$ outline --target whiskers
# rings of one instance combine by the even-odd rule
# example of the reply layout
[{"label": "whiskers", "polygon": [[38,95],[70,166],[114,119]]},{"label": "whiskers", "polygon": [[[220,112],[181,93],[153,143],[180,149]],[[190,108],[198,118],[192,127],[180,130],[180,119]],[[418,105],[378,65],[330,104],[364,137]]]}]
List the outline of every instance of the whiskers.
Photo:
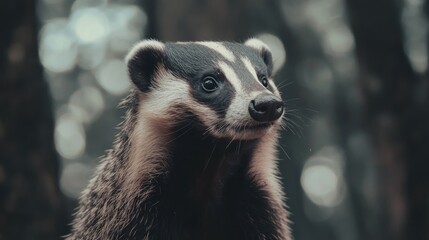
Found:
[{"label": "whiskers", "polygon": [[279,91],[282,90],[282,89],[287,87],[295,83],[295,81],[289,81],[291,82],[282,81],[284,82],[280,82],[277,86],[277,88]]},{"label": "whiskers", "polygon": [[284,148],[279,144],[278,145],[278,146],[283,152],[288,159],[291,160],[291,158]]},{"label": "whiskers", "polygon": [[[295,135],[301,138],[303,137],[304,133],[304,127],[308,127],[310,122],[312,121],[310,117],[305,116],[300,110],[286,107],[285,113],[284,114],[282,118],[282,123],[279,125],[281,126],[283,130],[292,132]],[[310,110],[308,109],[303,109],[306,110]]]},{"label": "whiskers", "polygon": [[211,159],[212,159],[213,154],[217,146],[217,143],[215,143],[212,150],[208,160],[207,161],[205,165],[203,170],[205,171],[207,168],[209,164]]}]

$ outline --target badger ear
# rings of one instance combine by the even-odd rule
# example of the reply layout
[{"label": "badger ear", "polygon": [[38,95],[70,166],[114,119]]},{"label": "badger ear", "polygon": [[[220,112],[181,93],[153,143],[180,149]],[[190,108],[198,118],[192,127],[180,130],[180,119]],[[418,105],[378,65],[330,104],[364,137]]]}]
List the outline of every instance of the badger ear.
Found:
[{"label": "badger ear", "polygon": [[252,48],[258,52],[262,58],[267,67],[269,77],[276,73],[274,72],[273,71],[273,61],[272,54],[270,49],[265,43],[260,40],[255,38],[250,38],[252,39],[248,39],[244,44],[249,47]]},{"label": "badger ear", "polygon": [[163,64],[165,47],[164,43],[154,40],[145,40],[136,44],[130,51],[126,57],[126,61],[128,73],[131,80],[141,91],[145,92],[149,91],[149,87],[153,84],[154,77],[158,70],[161,63]]}]

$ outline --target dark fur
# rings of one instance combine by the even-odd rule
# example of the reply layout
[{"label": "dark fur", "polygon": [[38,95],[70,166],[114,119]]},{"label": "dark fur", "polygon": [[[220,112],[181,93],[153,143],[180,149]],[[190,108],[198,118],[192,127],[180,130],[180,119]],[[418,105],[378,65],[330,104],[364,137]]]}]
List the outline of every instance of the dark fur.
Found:
[{"label": "dark fur", "polygon": [[[256,239],[274,240],[287,239],[278,227],[287,220],[282,217],[285,210],[272,202],[264,184],[249,175],[249,166],[255,150],[260,143],[260,140],[241,140],[220,139],[207,134],[198,117],[188,112],[182,120],[172,130],[174,141],[169,143],[170,153],[166,170],[150,176],[129,199],[123,199],[123,176],[127,174],[126,169],[129,158],[130,139],[136,125],[139,106],[139,91],[134,91],[126,100],[127,114],[113,150],[109,152],[103,161],[105,165],[98,170],[96,178],[80,202],[80,207],[75,220],[72,232],[67,239],[72,240],[82,239],[87,240],[106,238],[110,239],[161,240],[167,239],[190,240],[224,240]],[[199,79],[206,73],[214,74],[217,70],[209,67],[214,60],[221,58],[212,51],[202,46],[194,46],[185,50],[180,46],[167,45],[168,50],[164,55],[152,49],[149,55],[150,59],[133,58],[129,63],[130,75],[139,90],[145,93],[150,90],[157,64],[162,63],[179,76],[186,75],[187,79]],[[251,49],[238,44],[229,43],[231,47],[249,57],[261,71],[270,74],[272,67],[263,64],[271,62]],[[225,87],[221,100],[213,103],[203,96],[199,96],[198,91],[192,92],[194,98],[208,105],[220,114],[225,112],[234,94]],[[184,59],[190,56],[201,56],[197,60],[190,63]],[[139,196],[150,193],[143,202]],[[107,232],[104,227],[107,223],[112,226]],[[139,79],[149,80],[142,83]],[[241,74],[249,74],[242,70]],[[145,70],[142,74],[139,69]]]}]

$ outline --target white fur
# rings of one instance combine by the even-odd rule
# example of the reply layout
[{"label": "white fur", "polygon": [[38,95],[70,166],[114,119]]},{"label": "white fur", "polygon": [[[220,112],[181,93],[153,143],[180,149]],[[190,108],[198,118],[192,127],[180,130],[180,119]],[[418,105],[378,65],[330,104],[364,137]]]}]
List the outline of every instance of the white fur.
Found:
[{"label": "white fur", "polygon": [[[258,82],[265,90],[265,88],[259,80],[257,76],[256,70],[250,61],[247,57],[242,57],[241,61],[242,60],[244,64],[247,69],[251,74],[254,78],[256,82]],[[276,87],[274,83],[273,79],[266,79],[268,80],[268,84],[272,87],[274,95],[280,97],[280,93]],[[270,93],[267,89],[265,92]],[[262,93],[260,92],[258,91],[258,93]]]},{"label": "white fur", "polygon": [[251,101],[253,99],[259,94],[262,92],[260,91],[253,91],[255,92],[247,93],[237,93],[235,97],[233,98],[225,116],[225,121],[232,125],[241,122],[249,122],[253,121],[249,113],[248,108]]},{"label": "white fur", "polygon": [[274,83],[274,80],[272,79],[267,79],[269,80],[269,84],[272,86],[274,95],[279,96],[277,97],[281,97],[281,95],[278,89]]},{"label": "white fur", "polygon": [[256,49],[259,53],[260,52],[264,49],[271,51],[269,47],[265,43],[260,40],[255,38],[250,38],[252,39],[248,39],[244,44],[249,47]]},{"label": "white fur", "polygon": [[125,61],[128,62],[135,56],[138,51],[142,49],[149,48],[156,49],[160,51],[164,51],[165,47],[164,43],[160,42],[161,41],[154,40],[148,39],[150,40],[144,40],[140,42],[139,42],[133,46],[125,58]]},{"label": "white fur", "polygon": [[234,130],[233,126],[242,126],[246,125],[248,126],[257,124],[250,115],[248,110],[250,102],[258,95],[262,93],[270,93],[259,81],[257,78],[256,71],[252,66],[249,59],[242,59],[242,60],[252,75],[255,79],[261,86],[260,90],[258,90],[251,92],[246,92],[242,85],[242,80],[238,76],[233,68],[223,61],[219,61],[218,65],[228,81],[230,82],[235,91],[235,95],[228,109],[224,120],[225,124],[231,126],[225,128],[225,133],[230,137],[237,139],[250,139],[259,137],[264,134],[266,130],[258,131],[246,132],[238,132]]},{"label": "white fur", "polygon": [[277,135],[276,131],[271,131],[261,139],[261,142],[256,149],[252,160],[250,164],[249,174],[259,180],[259,182],[269,186],[275,186],[273,193],[276,194],[276,198],[280,197],[281,191],[280,186],[276,177],[276,168],[277,170],[276,161],[276,150],[275,150]]},{"label": "white fur", "polygon": [[[131,149],[125,178],[124,187],[129,194],[137,193],[141,187],[141,183],[148,179],[152,178],[157,174],[162,173],[167,167],[166,159],[168,151],[167,146],[165,143],[168,142],[168,129],[160,127],[157,122],[149,119],[145,116],[144,105],[141,106],[139,110],[138,120],[131,137]],[[150,194],[150,191],[145,191],[145,193]],[[147,196],[143,196],[144,199]]]},{"label": "white fur", "polygon": [[271,52],[273,59],[273,75],[275,75],[282,66],[284,63],[284,61],[278,59],[284,58],[285,57],[285,53],[277,53],[283,56],[281,56],[273,54],[272,50],[271,49],[267,44],[260,40],[255,38],[251,38],[245,42],[245,45],[254,49],[258,52],[260,53],[264,50]]},{"label": "white fur", "polygon": [[243,92],[242,82],[241,81],[233,68],[223,61],[219,61],[218,64],[219,67],[225,76],[228,81],[230,82],[236,92],[239,93]]},{"label": "white fur", "polygon": [[175,77],[164,69],[160,69],[157,74],[155,84],[158,85],[146,94],[140,94],[140,102],[138,114],[138,120],[130,140],[132,145],[129,159],[128,174],[124,185],[131,193],[137,191],[137,189],[146,178],[152,178],[152,175],[161,173],[166,167],[166,155],[168,152],[168,144],[170,137],[169,133],[174,124],[171,120],[172,109],[177,108],[177,104],[189,101],[189,87],[187,83]]},{"label": "white fur", "polygon": [[[157,85],[148,93],[142,95],[142,117],[158,124],[158,128],[168,128],[173,126],[178,123],[181,119],[185,119],[184,112],[187,111],[193,112],[205,126],[210,127],[221,121],[215,112],[207,106],[196,101],[191,95],[190,86],[186,80],[180,79],[170,73],[169,71],[161,69],[157,74],[156,79],[154,84]],[[173,119],[177,119],[177,121],[170,121]],[[220,136],[218,132],[216,136]]]},{"label": "white fur", "polygon": [[247,110],[250,102],[249,98],[245,96],[241,95],[240,96],[234,97],[231,103],[225,116],[225,119],[228,123],[232,124],[236,124],[241,121],[247,121],[251,120],[251,118]]},{"label": "white fur", "polygon": [[278,230],[285,240],[290,240],[290,236],[291,236],[288,222],[286,212],[281,210],[286,208],[284,202],[283,203],[284,196],[280,182],[280,179],[277,175],[277,165],[276,148],[278,136],[277,130],[278,126],[274,127],[266,135],[261,138],[260,143],[257,147],[250,163],[249,174],[254,178],[261,188],[266,190],[269,195],[268,198],[279,211],[277,211],[279,215]]},{"label": "white fur", "polygon": [[235,139],[251,139],[258,138],[264,135],[268,131],[269,131],[271,127],[265,130],[255,131],[248,131],[238,132],[234,130],[233,126],[237,127],[238,126],[250,126],[258,124],[250,115],[248,110],[250,102],[258,95],[267,91],[252,91],[254,92],[237,94],[236,95],[231,102],[224,119],[225,123],[232,127],[227,128],[229,136]]},{"label": "white fur", "polygon": [[194,43],[199,44],[207,47],[215,51],[220,54],[229,61],[234,62],[235,62],[236,59],[234,54],[221,43],[219,42],[207,42],[203,41],[201,42],[196,42]]},{"label": "white fur", "polygon": [[148,93],[143,102],[145,110],[144,110],[147,117],[167,125],[176,124],[170,120],[173,119],[178,119],[171,116],[176,114],[183,119],[182,112],[184,109],[195,112],[195,116],[204,116],[201,120],[209,126],[218,121],[219,120],[215,112],[205,105],[198,103],[191,95],[191,90],[189,84],[186,80],[178,78],[168,71],[166,70],[160,70],[156,78],[155,84],[156,86]]},{"label": "white fur", "polygon": [[178,78],[173,75],[168,71],[164,69],[160,69],[155,78],[154,85],[155,85],[145,98],[143,102],[147,116],[148,117],[159,120],[170,116],[166,113],[169,113],[170,109],[178,107],[175,105],[193,101],[190,97],[190,88],[188,83],[184,80]]},{"label": "white fur", "polygon": [[241,59],[247,69],[251,74],[256,82],[260,85],[265,88],[259,80],[255,69],[251,62],[250,61],[247,57],[242,57]]}]

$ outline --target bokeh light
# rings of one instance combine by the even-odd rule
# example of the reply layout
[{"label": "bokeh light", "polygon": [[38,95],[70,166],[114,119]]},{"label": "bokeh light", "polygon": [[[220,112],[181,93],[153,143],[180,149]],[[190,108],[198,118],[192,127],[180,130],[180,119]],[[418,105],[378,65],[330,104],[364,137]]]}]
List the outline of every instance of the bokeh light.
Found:
[{"label": "bokeh light", "polygon": [[[39,52],[41,63],[45,70],[45,76],[48,81],[53,99],[56,113],[55,142],[56,149],[63,161],[63,169],[61,179],[61,188],[70,197],[75,198],[79,196],[81,191],[88,183],[89,176],[94,170],[94,164],[98,162],[97,157],[101,156],[114,140],[109,137],[114,133],[106,134],[105,127],[109,127],[113,131],[115,124],[119,123],[122,112],[116,108],[119,101],[129,91],[130,85],[123,59],[130,48],[142,38],[147,22],[147,15],[133,0],[113,3],[102,0],[74,0],[70,1],[58,0],[43,0],[38,2],[37,9],[42,26],[39,37]],[[109,119],[100,120],[101,116]],[[97,139],[97,141],[92,141],[86,139]]]},{"label": "bokeh light", "polygon": [[[351,27],[355,20],[347,18],[347,2],[339,0],[304,0],[300,1],[276,1],[277,11],[266,11],[266,4],[246,4],[245,13],[248,6],[255,9],[243,31],[237,31],[237,40],[244,39],[258,31],[256,37],[262,40],[272,49],[275,69],[282,65],[286,66],[276,77],[285,101],[292,131],[286,131],[279,143],[284,153],[279,162],[279,169],[283,175],[291,221],[296,223],[292,228],[297,239],[314,239],[319,237],[325,239],[367,239],[370,235],[377,238],[388,224],[378,222],[388,206],[383,206],[385,186],[385,176],[379,174],[380,168],[376,153],[377,149],[367,124],[368,120],[362,118],[367,107],[366,96],[362,94],[362,83],[366,84],[370,93],[378,93],[383,87],[380,75],[365,71],[357,57],[362,51],[356,48],[359,38],[355,40]],[[69,198],[77,198],[85,187],[106,149],[110,149],[116,132],[115,127],[121,120],[124,109],[118,110],[117,105],[130,89],[130,84],[123,59],[128,50],[139,40],[145,38],[148,20],[163,19],[166,6],[175,8],[173,4],[148,4],[150,8],[159,7],[148,16],[142,6],[147,4],[143,1],[130,0],[122,1],[92,0],[39,0],[37,10],[41,30],[39,34],[39,49],[40,59],[45,71],[45,78],[49,84],[55,112],[55,146],[62,160],[61,189]],[[401,13],[404,49],[416,73],[426,73],[428,65],[428,25],[424,0],[406,0],[395,6]],[[157,28],[162,24],[155,21],[151,24],[150,35],[168,40]],[[184,37],[194,38],[205,31],[193,27],[189,33],[182,32]],[[425,95],[423,86],[419,94],[413,95],[418,103]],[[392,121],[389,116],[381,114],[376,121]],[[18,50],[11,55],[17,57],[26,56],[22,49]],[[179,28],[189,24],[175,21]],[[285,47],[290,50],[286,58]],[[392,206],[400,206],[392,201]]]},{"label": "bokeh light", "polygon": [[344,181],[342,176],[341,155],[335,147],[325,147],[309,159],[304,166],[304,168],[301,177],[301,184],[308,198],[315,204],[322,207],[332,208],[340,204],[344,198]]},{"label": "bokeh light", "polygon": [[84,44],[98,42],[104,40],[108,35],[110,30],[108,20],[106,16],[100,9],[96,8],[83,8],[73,12],[70,18],[70,26],[79,42]]},{"label": "bokeh light", "polygon": [[333,169],[328,166],[320,164],[310,166],[304,169],[301,180],[303,188],[310,199],[315,203],[322,206],[329,207],[335,206],[338,203],[337,198],[338,200],[339,177]]},{"label": "bokeh light", "polygon": [[42,29],[40,33],[40,42],[39,53],[41,62],[45,69],[53,72],[58,73],[66,72],[71,70],[75,67],[77,55],[76,51],[77,47],[74,41],[72,34],[67,27],[67,20],[63,19],[55,19],[48,22]]},{"label": "bokeh light", "polygon": [[134,45],[137,41],[141,40],[141,37],[144,31],[145,27],[147,23],[147,15],[138,7],[134,5],[127,5],[123,6],[113,6],[105,11],[110,22],[111,31],[110,42],[110,46],[112,51],[124,54],[128,51],[130,46]]},{"label": "bokeh light", "polygon": [[332,70],[326,62],[319,59],[313,58],[309,58],[305,60],[301,66],[301,78],[304,80],[299,84],[305,84],[312,92],[312,93],[316,94],[320,96],[328,96],[331,92],[334,85],[334,78]]},{"label": "bokeh light", "polygon": [[77,58],[77,65],[82,68],[86,70],[90,70],[94,69],[99,66],[106,57],[107,51],[108,51],[107,46],[108,44],[105,42],[102,42],[98,43],[93,43],[89,44],[79,45],[78,49]]},{"label": "bokeh light", "polygon": [[125,64],[122,60],[112,59],[101,66],[99,70],[97,71],[96,76],[97,80],[100,85],[104,89],[109,93],[113,95],[122,95],[129,91],[130,86],[130,82],[129,82]]},{"label": "bokeh light", "polygon": [[273,71],[275,72],[279,70],[280,68],[284,66],[285,63],[287,58],[285,48],[282,42],[277,36],[267,33],[262,33],[256,37],[265,43],[269,46],[272,53],[272,54],[274,65]]},{"label": "bokeh light", "polygon": [[424,11],[424,1],[420,0],[408,0],[404,2],[404,7],[402,11],[402,22],[404,26],[405,35],[408,37],[404,39],[405,41],[405,50],[414,69],[422,74],[426,70],[428,65],[427,52],[428,47],[426,39],[428,34],[428,25]]},{"label": "bokeh light", "polygon": [[68,163],[64,166],[60,180],[60,186],[63,192],[69,197],[74,198],[78,198],[87,185],[89,180],[92,175],[92,170],[90,170],[90,167],[82,163],[76,162]]},{"label": "bokeh light", "polygon": [[61,156],[66,159],[75,159],[81,156],[84,152],[86,145],[86,140],[84,128],[81,124],[68,114],[64,114],[56,120],[55,134],[54,136],[56,149]]},{"label": "bokeh light", "polygon": [[342,23],[336,23],[338,24],[333,24],[326,30],[322,36],[323,40],[322,45],[327,54],[336,57],[340,57],[347,56],[354,48],[354,39],[351,32],[349,28]]},{"label": "bokeh light", "polygon": [[73,109],[77,109],[75,116],[78,120],[84,123],[88,124],[93,122],[101,114],[105,107],[104,101],[103,97],[101,93],[97,88],[93,87],[86,86],[81,88],[74,92],[70,99],[70,104],[69,106]]}]

